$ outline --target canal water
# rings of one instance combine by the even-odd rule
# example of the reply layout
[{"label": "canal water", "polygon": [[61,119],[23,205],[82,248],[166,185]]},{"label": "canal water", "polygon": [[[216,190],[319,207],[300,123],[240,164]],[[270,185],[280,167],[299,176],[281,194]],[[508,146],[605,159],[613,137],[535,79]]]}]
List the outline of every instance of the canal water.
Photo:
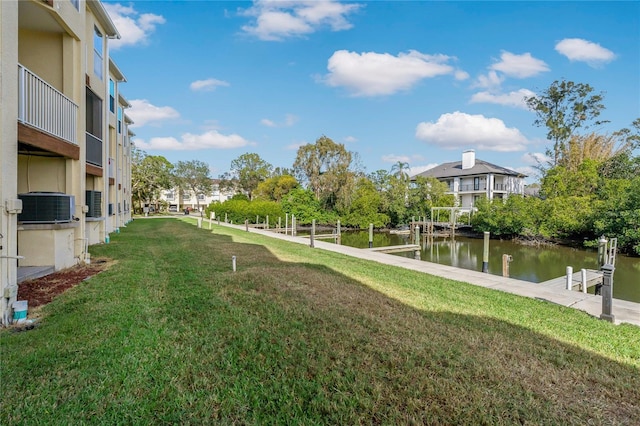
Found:
[{"label": "canal water", "polygon": [[[502,275],[502,254],[512,255],[513,260],[509,265],[509,273],[512,278],[538,283],[565,275],[567,266],[572,266],[575,273],[583,269],[598,269],[597,260],[597,252],[593,250],[578,249],[562,246],[550,246],[540,247],[523,245],[512,242],[491,239],[490,245],[489,274]],[[482,271],[483,239],[456,237],[455,240],[447,239],[434,239],[432,244],[423,244],[421,256],[422,260],[478,271]],[[616,298],[640,303],[640,258],[625,256],[618,254],[615,263],[613,294]],[[409,236],[386,233],[374,233],[373,247],[399,245],[409,243]],[[343,232],[341,236],[343,245],[361,248],[368,247],[368,230],[358,232]],[[413,252],[395,254],[400,256],[413,257]],[[593,293],[593,287],[588,290]]]}]

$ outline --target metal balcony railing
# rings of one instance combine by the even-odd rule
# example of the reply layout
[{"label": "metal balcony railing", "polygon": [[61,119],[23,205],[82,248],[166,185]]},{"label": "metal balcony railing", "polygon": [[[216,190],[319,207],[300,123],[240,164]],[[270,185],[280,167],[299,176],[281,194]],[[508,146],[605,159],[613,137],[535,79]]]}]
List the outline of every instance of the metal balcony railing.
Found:
[{"label": "metal balcony railing", "polygon": [[482,184],[483,185],[466,184],[464,185],[460,185],[459,187],[459,191],[485,191],[486,189],[486,185]]},{"label": "metal balcony railing", "polygon": [[102,167],[102,141],[91,134],[87,132],[86,135],[86,162],[95,166]]},{"label": "metal balcony railing", "polygon": [[19,64],[18,69],[18,121],[50,134],[73,144],[77,145],[77,126],[78,106],[72,101],[48,83],[26,68]]},{"label": "metal balcony railing", "polygon": [[506,191],[507,189],[507,185],[505,184],[500,184],[496,183],[495,185],[494,183],[494,190],[502,191]]}]

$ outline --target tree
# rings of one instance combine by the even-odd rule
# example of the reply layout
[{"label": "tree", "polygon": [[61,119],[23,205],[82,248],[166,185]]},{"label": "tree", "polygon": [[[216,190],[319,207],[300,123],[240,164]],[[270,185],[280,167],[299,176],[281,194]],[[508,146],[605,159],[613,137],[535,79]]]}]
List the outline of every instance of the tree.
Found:
[{"label": "tree", "polygon": [[196,199],[198,210],[200,209],[199,199],[199,195],[210,194],[212,191],[213,184],[210,175],[209,166],[204,162],[196,160],[184,162],[180,161],[174,166],[174,182],[181,192],[190,191],[196,196]]},{"label": "tree", "polygon": [[596,120],[604,108],[602,92],[598,94],[592,94],[593,88],[587,84],[564,81],[554,81],[551,86],[536,96],[528,97],[526,101],[529,108],[536,113],[537,119],[533,122],[537,126],[543,126],[548,128],[547,138],[553,142],[553,149],[548,151],[548,155],[553,159],[553,166],[557,165],[561,154],[570,139],[578,128],[588,128],[591,124],[598,125],[606,122]]},{"label": "tree", "polygon": [[172,170],[173,166],[165,157],[159,156],[148,156],[145,152],[138,149],[134,144],[132,152],[132,167],[131,171],[132,199],[132,203],[137,203],[140,211],[143,207],[143,203],[153,203],[157,204],[160,197],[160,191],[171,188]]},{"label": "tree", "polygon": [[336,143],[326,136],[322,136],[313,144],[307,144],[299,148],[293,167],[299,181],[304,183],[327,208],[333,208],[338,198],[338,192],[347,182],[350,176],[348,174],[352,159],[352,154],[341,144]]},{"label": "tree", "polygon": [[398,178],[403,179],[408,179],[409,177],[409,163],[400,161],[398,161],[392,166],[391,170],[391,174],[392,174]]},{"label": "tree", "polygon": [[264,160],[257,153],[245,153],[231,162],[231,172],[238,180],[238,184],[243,191],[248,195],[249,199],[252,199],[252,193],[262,181],[266,180],[271,175],[272,165]]},{"label": "tree", "polygon": [[427,177],[417,176],[413,185],[410,189],[408,203],[408,215],[415,216],[426,215],[430,217],[431,207],[449,207],[454,205],[455,199],[454,195],[446,193],[449,191],[448,185],[431,176]]},{"label": "tree", "polygon": [[347,226],[354,226],[363,229],[371,223],[376,227],[383,227],[389,224],[389,218],[386,214],[380,213],[381,201],[382,203],[381,195],[377,192],[374,184],[368,178],[360,178],[357,182],[352,201],[349,210],[343,216],[343,223]]},{"label": "tree", "polygon": [[259,184],[253,193],[255,199],[260,199],[280,202],[284,196],[289,193],[292,189],[297,188],[299,185],[298,181],[291,175],[279,175],[267,179]]}]

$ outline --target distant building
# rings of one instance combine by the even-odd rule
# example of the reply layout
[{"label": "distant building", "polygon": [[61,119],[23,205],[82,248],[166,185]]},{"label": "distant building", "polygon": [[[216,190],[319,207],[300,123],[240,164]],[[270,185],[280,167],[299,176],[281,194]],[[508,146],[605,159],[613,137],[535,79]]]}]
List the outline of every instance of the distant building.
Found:
[{"label": "distant building", "polygon": [[481,160],[476,160],[475,151],[469,150],[462,153],[462,161],[445,163],[417,175],[413,179],[418,176],[427,177],[434,177],[448,185],[449,189],[448,194],[453,194],[456,198],[457,205],[465,208],[474,207],[479,198],[484,197],[489,199],[506,198],[511,194],[523,195],[525,186],[524,180],[527,176],[509,169]]},{"label": "distant building", "polygon": [[220,189],[220,179],[212,179],[212,192],[209,194],[197,194],[197,197],[189,191],[184,191],[181,195],[178,188],[173,188],[161,192],[160,200],[165,201],[168,203],[169,212],[180,212],[188,208],[194,210],[198,210],[198,205],[202,211],[211,203],[216,201],[221,203],[233,197],[234,193],[233,191],[225,191]]}]

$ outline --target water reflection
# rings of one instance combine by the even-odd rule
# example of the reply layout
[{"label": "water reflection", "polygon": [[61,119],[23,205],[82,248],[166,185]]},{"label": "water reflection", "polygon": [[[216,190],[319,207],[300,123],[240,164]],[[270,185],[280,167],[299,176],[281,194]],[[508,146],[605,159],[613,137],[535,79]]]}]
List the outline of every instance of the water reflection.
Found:
[{"label": "water reflection", "polygon": [[[502,275],[502,254],[512,255],[513,260],[509,265],[511,277],[536,283],[559,277],[565,274],[566,266],[572,266],[575,273],[583,268],[590,269],[598,269],[596,251],[557,246],[547,247],[526,246],[507,241],[491,240],[490,245],[489,274]],[[432,243],[423,240],[421,256],[422,260],[478,271],[482,271],[483,239],[458,237],[454,240],[448,239],[435,239]],[[640,302],[640,258],[617,255],[614,277],[614,297],[625,300]],[[410,236],[385,233],[374,233],[374,247],[397,245],[410,243]],[[368,247],[368,231],[362,232],[346,232],[342,234],[342,244],[354,247],[364,248]],[[413,252],[399,253],[398,256],[413,257]]]}]

